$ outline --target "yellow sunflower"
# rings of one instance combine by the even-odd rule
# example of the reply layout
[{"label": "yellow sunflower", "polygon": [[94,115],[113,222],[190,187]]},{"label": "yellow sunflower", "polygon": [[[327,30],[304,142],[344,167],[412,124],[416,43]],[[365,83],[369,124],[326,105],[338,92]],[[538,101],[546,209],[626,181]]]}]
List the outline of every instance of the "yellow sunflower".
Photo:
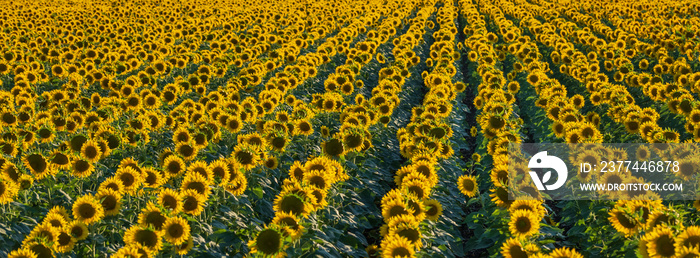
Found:
[{"label": "yellow sunflower", "polygon": [[140,225],[135,225],[128,229],[125,233],[123,238],[126,245],[134,245],[138,244],[145,249],[150,252],[155,253],[159,252],[162,247],[162,233],[158,231],[151,228],[147,228]]},{"label": "yellow sunflower", "polygon": [[381,244],[382,248],[382,257],[415,257],[415,248],[407,238],[399,236],[389,237],[384,239]]},{"label": "yellow sunflower", "polygon": [[528,211],[524,210],[515,210],[511,215],[509,225],[509,229],[512,235],[518,238],[525,238],[532,235],[538,233],[540,225],[539,218],[532,213]]},{"label": "yellow sunflower", "polygon": [[676,248],[676,257],[684,257],[679,254],[684,253],[684,248],[696,248],[700,247],[700,226],[689,226],[684,229],[676,238],[677,245]]},{"label": "yellow sunflower", "polygon": [[528,244],[524,245],[518,238],[510,238],[505,241],[501,247],[501,254],[505,258],[510,258],[529,257],[533,254],[539,252],[539,248],[533,244]]},{"label": "yellow sunflower", "polygon": [[652,232],[648,232],[642,237],[646,243],[646,250],[650,257],[673,257],[675,253],[676,240],[675,239],[671,228],[667,227],[655,227]]},{"label": "yellow sunflower", "polygon": [[158,231],[163,230],[164,226],[166,219],[167,219],[166,214],[163,213],[160,208],[150,201],[146,206],[146,207],[142,209],[138,217],[138,224],[144,227],[151,227]]},{"label": "yellow sunflower", "polygon": [[187,221],[180,217],[172,217],[165,220],[163,228],[165,240],[169,242],[174,245],[179,245],[185,243],[190,236],[190,227]]},{"label": "yellow sunflower", "polygon": [[172,189],[168,188],[161,188],[158,198],[158,204],[169,210],[173,214],[177,214],[181,210],[182,206],[182,198],[178,192]]},{"label": "yellow sunflower", "polygon": [[90,195],[83,195],[74,202],[72,210],[74,218],[84,223],[89,225],[96,222],[100,220],[104,217],[104,210],[100,202],[94,196]]},{"label": "yellow sunflower", "polygon": [[423,204],[426,208],[425,214],[427,219],[429,219],[433,221],[437,221],[440,216],[442,215],[443,211],[442,205],[436,200],[432,199],[428,199],[424,201],[423,200]]},{"label": "yellow sunflower", "polygon": [[23,248],[10,252],[7,258],[36,258],[38,257],[36,253],[28,248],[24,247]]},{"label": "yellow sunflower", "polygon": [[463,175],[459,177],[458,182],[458,186],[462,194],[463,194],[470,198],[476,196],[476,195],[478,191],[478,186],[475,177],[470,175]]},{"label": "yellow sunflower", "polygon": [[64,229],[68,232],[71,233],[69,234],[77,240],[75,241],[80,241],[86,239],[89,233],[88,229],[86,224],[80,221],[76,220],[74,220],[67,224]]},{"label": "yellow sunflower", "polygon": [[549,257],[554,258],[583,258],[583,255],[582,255],[573,249],[572,249],[565,247],[561,247],[554,250],[550,253],[549,252]]},{"label": "yellow sunflower", "polygon": [[204,202],[206,201],[205,196],[201,195],[197,191],[192,189],[185,190],[180,193],[182,200],[182,211],[188,214],[195,216],[199,215],[204,209]]}]

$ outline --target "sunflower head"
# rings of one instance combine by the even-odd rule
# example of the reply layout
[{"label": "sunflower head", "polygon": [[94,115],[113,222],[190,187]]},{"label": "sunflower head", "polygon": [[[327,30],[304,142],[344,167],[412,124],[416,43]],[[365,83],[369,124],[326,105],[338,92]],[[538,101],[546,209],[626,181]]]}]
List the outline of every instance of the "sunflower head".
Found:
[{"label": "sunflower head", "polygon": [[72,210],[74,218],[88,225],[96,222],[100,220],[104,217],[104,210],[100,202],[94,196],[90,195],[83,195],[74,202]]},{"label": "sunflower head", "polygon": [[149,252],[154,253],[159,252],[162,247],[162,233],[151,228],[144,227],[140,225],[135,225],[128,229],[124,235],[124,242],[128,245],[137,245],[144,248]]},{"label": "sunflower head", "polygon": [[165,239],[169,242],[174,245],[179,245],[187,242],[187,240],[190,236],[190,227],[187,221],[180,217],[171,217],[164,221],[163,231]]}]

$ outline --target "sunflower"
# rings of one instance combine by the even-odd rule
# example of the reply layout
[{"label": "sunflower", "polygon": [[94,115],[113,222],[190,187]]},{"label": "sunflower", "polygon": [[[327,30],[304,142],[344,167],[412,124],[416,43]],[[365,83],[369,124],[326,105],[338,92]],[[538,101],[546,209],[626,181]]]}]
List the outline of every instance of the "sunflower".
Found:
[{"label": "sunflower", "polygon": [[404,237],[399,236],[390,237],[386,238],[382,241],[382,257],[415,257],[415,247],[411,244],[410,240]]},{"label": "sunflower", "polygon": [[55,257],[51,248],[51,244],[37,239],[31,239],[22,245],[25,249],[30,251],[31,252],[36,256],[34,257]]},{"label": "sunflower", "polygon": [[334,138],[322,143],[322,151],[324,155],[327,155],[331,157],[336,157],[344,155],[344,153],[346,153],[342,140]]},{"label": "sunflower", "polygon": [[185,243],[190,236],[190,227],[187,221],[180,217],[171,217],[164,221],[163,230],[165,239],[169,242],[174,245],[179,245]]},{"label": "sunflower", "polygon": [[[131,258],[142,257],[142,253],[138,252],[141,250],[135,245],[128,245],[130,246],[125,246],[117,250],[111,257],[118,258]],[[147,255],[146,253],[145,257],[149,257],[148,253]]]},{"label": "sunflower", "polygon": [[307,182],[308,184],[316,187],[322,189],[326,189],[330,188],[331,180],[325,170],[312,170],[303,174],[303,181]]},{"label": "sunflower", "polygon": [[54,228],[49,225],[45,224],[40,224],[33,229],[25,239],[23,242],[23,246],[27,242],[36,239],[42,239],[46,241],[47,242],[52,242],[56,241],[57,238],[59,233],[59,229]]},{"label": "sunflower", "polygon": [[36,253],[28,248],[24,248],[23,246],[23,248],[10,252],[7,258],[36,258],[38,257]]},{"label": "sunflower", "polygon": [[114,177],[120,180],[124,186],[124,191],[131,194],[135,193],[137,189],[141,186],[143,180],[143,176],[142,172],[137,171],[131,166],[125,166],[117,169]]},{"label": "sunflower", "polygon": [[441,204],[436,200],[432,199],[428,199],[423,201],[423,204],[426,208],[425,214],[427,219],[429,219],[436,222],[442,214],[443,213],[443,209]]},{"label": "sunflower", "polygon": [[72,210],[74,218],[86,224],[91,224],[100,220],[104,217],[104,210],[100,202],[94,196],[90,195],[83,195],[74,202]]},{"label": "sunflower", "polygon": [[196,146],[195,146],[189,142],[179,142],[175,147],[175,152],[184,158],[184,160],[189,161],[194,159],[198,153],[199,150],[198,150]]},{"label": "sunflower", "polygon": [[250,170],[258,165],[258,161],[259,157],[255,151],[248,145],[244,145],[238,144],[234,149],[231,155],[245,170]]},{"label": "sunflower", "polygon": [[583,258],[583,255],[582,255],[573,249],[572,249],[565,247],[561,247],[554,250],[550,253],[549,252],[549,257],[554,258]]},{"label": "sunflower", "polygon": [[269,156],[264,162],[265,167],[266,167],[273,170],[277,168],[279,164],[277,157],[273,156]]},{"label": "sunflower", "polygon": [[54,168],[52,169],[66,169],[71,167],[71,160],[70,156],[65,154],[62,152],[58,150],[54,150],[53,154],[51,156],[50,154],[49,162],[50,166]]},{"label": "sunflower", "polygon": [[171,155],[164,159],[163,164],[163,171],[170,177],[174,177],[186,171],[186,167],[184,161],[179,157],[175,155]]},{"label": "sunflower", "polygon": [[187,240],[183,243],[179,245],[175,246],[174,250],[176,251],[178,255],[186,255],[193,247],[194,246],[193,241],[193,237],[190,235]]},{"label": "sunflower", "polygon": [[182,200],[182,211],[187,214],[197,216],[204,210],[204,202],[206,201],[206,197],[200,194],[196,190],[189,189],[180,193]]},{"label": "sunflower", "polygon": [[212,182],[222,186],[227,184],[231,178],[231,172],[226,161],[222,159],[219,159],[212,162],[208,165],[208,169],[212,174],[214,178]]},{"label": "sunflower", "polygon": [[475,177],[470,175],[463,175],[459,177],[458,182],[458,186],[462,194],[463,194],[470,198],[475,196],[478,190],[477,182]]},{"label": "sunflower", "polygon": [[178,192],[172,189],[168,188],[161,188],[158,198],[158,204],[165,208],[166,210],[170,210],[171,214],[177,214],[182,207],[182,198]]},{"label": "sunflower", "polygon": [[523,245],[518,238],[510,238],[505,241],[501,247],[501,254],[505,258],[517,258],[524,257],[526,258],[539,251],[539,249],[536,245],[532,244]]},{"label": "sunflower", "polygon": [[539,218],[535,214],[525,210],[516,210],[511,214],[511,218],[509,224],[509,229],[512,235],[519,238],[525,238],[532,235],[537,233],[539,230]]},{"label": "sunflower", "polygon": [[82,178],[90,176],[94,170],[94,167],[91,162],[87,161],[83,159],[73,159],[72,162],[72,175],[79,177],[83,177]]},{"label": "sunflower", "polygon": [[288,229],[291,234],[292,239],[299,239],[303,233],[304,227],[300,223],[300,221],[298,217],[292,213],[284,212],[276,212],[273,221],[272,219],[272,224],[280,225],[280,227]]},{"label": "sunflower", "polygon": [[155,188],[157,188],[165,183],[166,179],[162,171],[154,169],[155,168],[144,168],[143,171],[144,178],[143,183],[144,187]]},{"label": "sunflower", "polygon": [[609,215],[608,219],[616,230],[623,235],[627,237],[631,236],[637,233],[641,229],[641,225],[639,222],[626,212],[618,207],[616,207],[608,213]]},{"label": "sunflower", "polygon": [[35,153],[33,154],[25,155],[22,159],[24,166],[29,169],[34,177],[38,179],[41,179],[49,175],[55,174],[56,170],[49,169],[48,163],[44,157],[41,154]]},{"label": "sunflower", "polygon": [[259,232],[255,239],[249,243],[251,249],[251,253],[261,253],[265,256],[281,257],[285,256],[281,252],[287,248],[284,242],[285,235],[289,232],[283,229],[279,229],[275,224],[273,224],[265,229]]},{"label": "sunflower", "polygon": [[400,215],[391,218],[387,224],[387,234],[384,235],[389,238],[396,237],[403,237],[409,240],[412,245],[417,248],[422,247],[420,227],[420,222],[422,219],[418,218],[408,215]]},{"label": "sunflower", "polygon": [[80,221],[76,220],[69,222],[65,227],[64,226],[65,231],[69,232],[70,235],[76,239],[76,241],[80,241],[83,240],[87,238],[89,232],[86,224]]},{"label": "sunflower", "polygon": [[543,202],[538,200],[516,200],[509,206],[509,213],[512,214],[518,210],[524,210],[529,212],[540,218],[546,214],[546,210],[543,206]]},{"label": "sunflower", "polygon": [[66,253],[71,252],[76,242],[76,239],[70,235],[70,233],[66,231],[59,231],[59,233],[54,243],[53,247],[57,252],[62,253]]},{"label": "sunflower", "polygon": [[238,196],[244,193],[247,187],[247,179],[242,176],[238,176],[234,179],[229,181],[224,187],[225,190],[230,193],[236,196]]},{"label": "sunflower", "polygon": [[109,177],[111,178],[108,178],[100,184],[98,190],[105,189],[111,189],[121,194],[125,193],[124,192],[124,186],[122,182],[118,179],[114,177]]},{"label": "sunflower", "polygon": [[5,204],[9,203],[13,201],[15,196],[18,192],[18,185],[11,181],[2,179],[4,180],[0,180],[0,204]]},{"label": "sunflower", "polygon": [[81,156],[88,161],[93,163],[97,161],[101,157],[102,153],[101,148],[100,148],[98,143],[94,141],[90,140],[89,140],[83,144],[80,151]]},{"label": "sunflower", "polygon": [[43,218],[42,224],[46,224],[50,226],[59,230],[64,227],[67,223],[66,219],[62,214],[54,213],[48,213],[44,219]]},{"label": "sunflower", "polygon": [[159,231],[164,228],[164,224],[167,218],[160,208],[153,203],[149,202],[146,207],[142,209],[138,217],[138,224],[144,227],[152,227],[156,230]]},{"label": "sunflower", "polygon": [[647,232],[642,238],[646,243],[645,247],[650,257],[672,257],[675,253],[676,240],[675,239],[671,228],[667,227],[655,227],[652,232]]},{"label": "sunflower", "polygon": [[396,216],[413,214],[416,211],[411,208],[408,205],[403,199],[388,199],[385,203],[383,199],[382,206],[382,215],[385,221],[387,222],[392,218]]},{"label": "sunflower", "polygon": [[188,173],[185,177],[181,184],[181,191],[183,192],[189,190],[195,190],[199,194],[203,196],[207,196],[211,193],[211,189],[209,186],[209,181],[202,174],[196,173]]},{"label": "sunflower", "polygon": [[490,195],[492,201],[498,206],[504,208],[509,208],[513,201],[509,199],[509,194],[507,189],[503,187],[495,187],[497,188],[493,188],[489,191],[493,192]]},{"label": "sunflower", "polygon": [[284,191],[278,195],[274,202],[273,206],[274,212],[285,212],[293,214],[299,216],[306,217],[313,209],[313,205],[312,203],[316,201],[315,197],[305,194],[303,197],[295,193]]},{"label": "sunflower", "polygon": [[140,225],[135,225],[128,229],[125,233],[123,238],[126,245],[139,245],[144,248],[149,252],[155,253],[159,252],[162,247],[162,233],[151,228],[147,228]]},{"label": "sunflower", "polygon": [[684,248],[696,248],[700,247],[700,226],[691,226],[684,229],[676,238],[677,245],[676,250],[677,257],[684,257],[679,255]]}]

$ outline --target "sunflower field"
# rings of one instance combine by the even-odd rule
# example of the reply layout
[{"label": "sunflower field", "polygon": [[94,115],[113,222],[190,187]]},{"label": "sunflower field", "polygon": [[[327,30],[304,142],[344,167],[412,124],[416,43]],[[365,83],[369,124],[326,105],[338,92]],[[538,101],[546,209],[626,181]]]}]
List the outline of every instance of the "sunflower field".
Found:
[{"label": "sunflower field", "polygon": [[[508,193],[508,146],[512,143],[700,143],[700,2],[688,0],[267,0],[250,1],[236,0],[0,0],[0,163],[0,257],[564,257],[700,257],[700,201],[654,200],[652,193],[629,192],[628,200],[511,200]],[[689,156],[682,165],[700,168],[700,158]],[[636,182],[634,177],[610,177],[611,182]],[[590,158],[622,154],[593,150]]]}]

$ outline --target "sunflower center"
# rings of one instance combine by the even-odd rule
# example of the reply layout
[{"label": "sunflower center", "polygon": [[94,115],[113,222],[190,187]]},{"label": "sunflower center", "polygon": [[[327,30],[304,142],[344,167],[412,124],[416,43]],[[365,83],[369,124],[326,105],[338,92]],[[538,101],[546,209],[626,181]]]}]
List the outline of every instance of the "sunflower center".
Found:
[{"label": "sunflower center", "polygon": [[462,183],[464,189],[470,192],[474,190],[475,185],[473,181],[471,180],[464,180]]},{"label": "sunflower center", "polygon": [[107,211],[111,211],[115,209],[117,205],[117,198],[114,196],[110,194],[103,197],[104,198],[101,202],[102,207]]},{"label": "sunflower center", "polygon": [[81,160],[77,160],[74,165],[74,169],[78,172],[84,172],[88,170],[90,166],[90,165],[87,161]]},{"label": "sunflower center", "polygon": [[308,181],[310,182],[308,183],[322,189],[326,187],[326,183],[325,179],[321,176],[317,175],[310,177]]},{"label": "sunflower center", "polygon": [[404,207],[398,205],[391,207],[389,210],[389,217],[392,217],[404,214],[408,214],[408,213]]},{"label": "sunflower center", "polygon": [[345,142],[349,148],[356,148],[360,146],[363,142],[363,138],[361,135],[357,135],[353,134],[353,135],[346,136],[345,141]]},{"label": "sunflower center", "polygon": [[180,164],[177,162],[170,162],[167,167],[169,172],[172,174],[176,174],[180,172],[181,168]]},{"label": "sunflower center", "polygon": [[262,230],[258,235],[256,239],[256,246],[258,250],[265,254],[269,255],[274,254],[278,252],[281,246],[281,234],[274,230],[270,229]]},{"label": "sunflower center", "polygon": [[525,233],[529,231],[530,230],[532,226],[530,220],[526,217],[518,217],[516,221],[516,226],[517,230],[521,233]]},{"label": "sunflower center", "polygon": [[47,166],[45,159],[40,155],[38,154],[32,154],[27,157],[27,160],[29,164],[33,171],[37,171],[35,172],[40,173],[44,172]]},{"label": "sunflower center", "polygon": [[523,251],[521,246],[519,245],[514,245],[509,248],[509,253],[511,257],[516,258],[526,258],[528,257],[527,253]]},{"label": "sunflower center", "polygon": [[670,257],[671,256],[675,253],[674,250],[674,240],[671,236],[667,235],[662,235],[657,239],[655,240],[656,244],[656,252],[661,255],[666,257]]},{"label": "sunflower center", "polygon": [[304,210],[304,204],[302,199],[298,197],[293,195],[290,195],[283,198],[280,205],[281,206],[281,210],[285,212],[290,212],[297,215],[302,213]]},{"label": "sunflower center", "polygon": [[80,216],[86,219],[89,219],[95,216],[96,214],[96,209],[90,204],[86,203],[79,205],[78,209]]},{"label": "sunflower center", "polygon": [[139,230],[135,235],[135,241],[147,247],[155,247],[157,244],[158,237],[156,233],[152,231],[148,230]]},{"label": "sunflower center", "polygon": [[409,249],[405,247],[401,246],[394,248],[391,253],[392,255],[392,257],[410,257],[411,255],[411,253]]},{"label": "sunflower center", "polygon": [[184,229],[182,225],[178,224],[173,224],[168,227],[168,233],[171,237],[176,239],[182,237],[184,233]]},{"label": "sunflower center", "polygon": [[241,164],[246,165],[252,164],[253,160],[253,155],[248,152],[242,151],[236,153],[236,158]]},{"label": "sunflower center", "polygon": [[71,240],[71,236],[64,232],[62,232],[58,237],[57,242],[59,245],[60,246],[66,246],[70,244]]},{"label": "sunflower center", "polygon": [[85,151],[84,149],[84,154],[86,158],[90,159],[94,159],[97,155],[97,149],[94,147],[96,146],[86,146]]},{"label": "sunflower center", "polygon": [[82,236],[84,232],[82,227],[77,226],[73,226],[71,229],[71,235],[75,237],[78,237]]},{"label": "sunflower center", "polygon": [[199,193],[200,194],[204,194],[205,192],[206,185],[201,182],[191,182],[187,185],[186,189],[193,189]]},{"label": "sunflower center", "polygon": [[146,220],[146,224],[152,224],[156,230],[160,230],[162,227],[166,219],[159,211],[155,211],[157,212],[151,212],[147,215]]},{"label": "sunflower center", "polygon": [[331,156],[337,156],[343,153],[344,152],[344,148],[343,147],[342,142],[337,139],[331,139],[330,141],[326,142],[325,147],[325,153]]},{"label": "sunflower center", "polygon": [[167,195],[163,197],[163,204],[162,204],[165,208],[174,210],[175,209],[177,208],[177,200],[174,196],[170,195]]},{"label": "sunflower center", "polygon": [[620,224],[624,227],[630,229],[634,228],[636,225],[636,223],[628,218],[623,212],[617,212],[616,217]]},{"label": "sunflower center", "polygon": [[53,160],[52,158],[52,163],[60,165],[64,165],[68,164],[69,161],[67,156],[61,153],[56,153],[54,156]]},{"label": "sunflower center", "polygon": [[687,247],[700,246],[700,236],[689,236],[683,243],[683,245]]},{"label": "sunflower center", "polygon": [[187,211],[192,211],[196,210],[199,204],[197,199],[195,198],[197,197],[190,196],[184,201],[183,208]]},{"label": "sunflower center", "polygon": [[119,178],[122,182],[125,187],[129,187],[133,185],[135,181],[135,180],[134,176],[130,173],[123,173]]}]

